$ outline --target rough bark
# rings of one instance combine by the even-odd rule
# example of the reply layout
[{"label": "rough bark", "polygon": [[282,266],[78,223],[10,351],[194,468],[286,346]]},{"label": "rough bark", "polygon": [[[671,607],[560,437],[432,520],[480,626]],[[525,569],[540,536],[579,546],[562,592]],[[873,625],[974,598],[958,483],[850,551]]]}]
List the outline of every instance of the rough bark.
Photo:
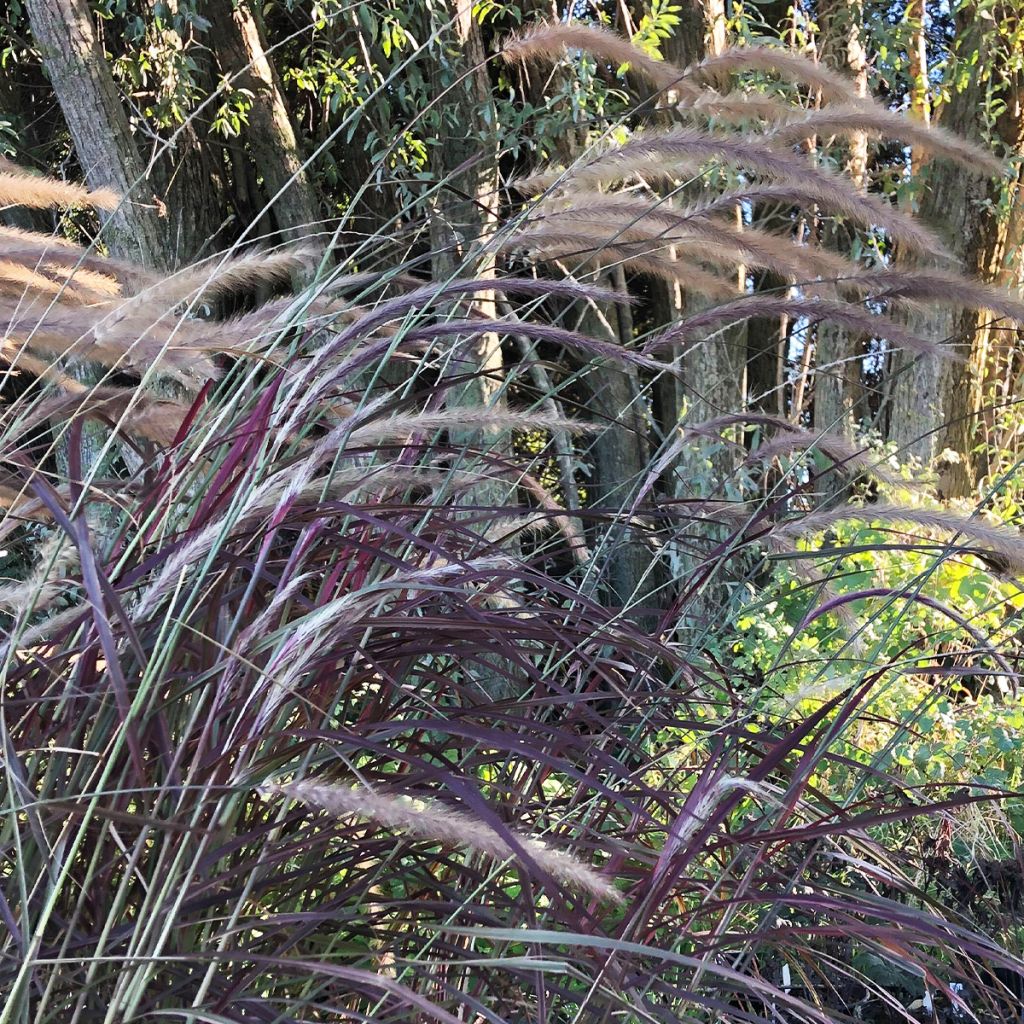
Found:
[{"label": "rough bark", "polygon": [[[669,355],[682,371],[681,379],[664,374],[656,384],[654,408],[662,437],[675,441],[680,425],[694,424],[722,413],[740,411],[745,404],[748,327],[745,323],[728,328],[707,339],[677,347]],[[669,497],[685,500],[724,494],[737,466],[736,450],[726,446],[710,452],[702,441],[686,451],[664,478]],[[674,63],[684,66],[721,52],[728,44],[725,0],[692,0],[679,11],[682,21],[665,52]],[[684,619],[694,629],[695,643],[700,644],[709,625],[719,620],[729,594],[722,575],[717,573],[685,608]],[[655,319],[668,324],[685,312],[695,312],[707,303],[707,296],[675,286],[661,286],[653,291]],[[647,605],[664,604],[667,596],[659,575],[642,576],[639,565],[633,570],[647,587]],[[698,568],[695,559],[676,550],[676,567],[685,577]],[[646,555],[649,572],[651,553],[635,544],[636,558]],[[741,267],[736,271],[741,286],[745,283],[746,269]],[[634,457],[646,461],[649,453],[640,450]],[[737,223],[742,227],[738,208]]]},{"label": "rough bark", "polygon": [[[224,248],[227,242],[225,212],[228,206],[222,156],[201,135],[195,123],[188,121],[173,132],[174,144],[169,148],[162,139],[153,138],[149,156],[149,179],[166,212],[166,233],[170,260],[174,266],[184,265]],[[148,40],[156,47],[169,51],[184,51],[187,43],[173,27],[167,15],[178,14],[179,0],[146,0]],[[201,94],[208,95],[217,87],[212,57],[207,45],[193,45],[188,48],[193,77]]]},{"label": "rough bark", "polygon": [[92,188],[109,187],[126,198],[116,210],[105,217],[102,238],[113,254],[160,268],[171,266],[163,208],[145,178],[146,168],[132,137],[130,125],[97,38],[87,0],[28,0],[27,9],[33,36],[67,124],[86,180]]},{"label": "rough bark", "polygon": [[[958,336],[970,340],[970,353],[967,363],[950,366],[942,378],[948,383],[944,399],[944,424],[936,446],[940,456],[938,489],[944,497],[958,498],[970,496],[986,470],[984,447],[977,451],[982,429],[991,416],[986,406],[999,397],[990,385],[1001,376],[1001,369],[1017,344],[1018,330],[987,311],[964,311],[953,322]],[[987,198],[990,202],[978,227],[968,265],[971,272],[996,284],[1019,287],[1021,252],[1013,248],[1024,227],[1024,210],[1020,202],[1021,173],[1019,169],[1016,178],[1009,185],[1010,194],[1009,213],[1001,218],[991,212],[1000,192],[998,187],[991,187]],[[1024,154],[1024,123],[1018,109],[1015,151]],[[1011,252],[1015,258],[1008,262]]]},{"label": "rough bark", "polygon": [[[1020,446],[1017,415],[1006,416],[1006,410],[1019,401],[1024,383],[1022,364],[1021,330],[994,318],[983,325],[984,341],[977,349],[984,357],[985,370],[983,404],[980,424],[985,451],[1000,453],[1004,465],[1019,456]],[[1008,184],[1008,206],[1011,213],[1001,225],[1005,232],[997,247],[1008,256],[1001,265],[987,268],[994,283],[1021,294],[1024,290],[1024,167],[1018,167],[1016,175]],[[988,459],[983,456],[978,465],[979,476],[989,474]]]},{"label": "rough bark", "polygon": [[[441,108],[440,144],[432,149],[432,168],[435,191],[432,198],[430,233],[433,278],[440,283],[457,276],[492,276],[494,259],[484,251],[480,243],[497,225],[497,150],[493,132],[494,112],[481,29],[469,6],[452,0],[437,12],[444,25],[432,69],[436,91],[447,97]],[[503,364],[500,342],[495,334],[482,335],[472,349],[474,366],[458,368],[458,372],[474,371],[480,374],[463,388],[458,400],[471,405],[492,405],[501,384]],[[493,317],[495,307],[493,293],[478,293],[473,303],[481,312]]]},{"label": "rough bark", "polygon": [[[727,329],[706,340],[687,345],[682,355],[683,385],[686,391],[686,409],[685,418],[688,423],[698,423],[724,413],[735,413],[742,409],[745,386],[746,354],[746,324],[741,324]],[[703,28],[703,53],[715,55],[726,48],[726,14],[724,0],[708,0],[703,7],[706,19]],[[734,461],[730,453],[723,451],[712,459],[710,477],[704,481],[690,475],[690,479],[698,488],[716,490],[734,468]],[[706,300],[700,295],[686,295],[687,307],[697,308]],[[746,281],[745,267],[736,270],[740,287]],[[742,227],[738,206],[736,210],[737,226]]]},{"label": "rough bark", "polygon": [[[429,71],[435,95],[445,97],[440,110],[439,144],[431,149],[432,188],[430,218],[431,272],[438,285],[459,276],[493,277],[493,257],[483,249],[482,240],[494,230],[497,222],[498,174],[494,111],[481,28],[470,7],[459,0],[445,0],[431,12],[440,30]],[[487,332],[460,350],[462,357],[448,368],[453,376],[469,375],[466,383],[454,385],[448,396],[448,405],[503,408],[504,361],[499,336]],[[475,670],[476,683],[490,699],[504,700],[524,697],[515,666],[500,657],[482,656]],[[500,509],[517,503],[513,485],[500,481],[476,484],[466,495],[468,505]],[[508,450],[512,439],[497,431],[451,431],[451,441],[498,454]],[[481,291],[472,298],[473,308],[489,318],[496,314],[495,294]],[[449,309],[452,316],[465,316],[464,303],[453,303]]]},{"label": "rough bark", "polygon": [[[906,18],[912,34],[909,56],[911,86],[910,115],[928,126],[931,121],[927,57],[927,10],[925,0],[909,0]],[[911,159],[912,174],[916,177],[922,169],[924,164],[923,155],[918,146],[912,150]]]},{"label": "rough bark", "polygon": [[[926,357],[911,360],[907,355],[893,360],[888,434],[907,453],[929,466],[941,455],[940,491],[947,497],[969,496],[976,482],[978,467],[973,451],[977,435],[991,336],[986,326],[991,317],[990,313],[931,307],[920,314],[914,326],[918,333],[937,342],[952,341],[968,358],[963,364]],[[1004,267],[1019,211],[1015,210],[1007,220],[1000,203],[1005,183],[986,180],[938,158],[924,166],[920,215],[940,231],[948,247],[966,272],[997,280]],[[954,93],[940,113],[943,127],[976,140],[982,139],[983,85],[977,76],[970,76],[964,88]],[[1005,110],[995,123],[995,136],[1011,155],[1024,153],[1023,84],[1019,75],[1004,94]],[[968,11],[962,15],[959,26],[964,45],[983,45],[983,39]]]},{"label": "rough bark", "polygon": [[257,14],[248,0],[206,0],[205,13],[212,25],[216,56],[224,74],[232,76],[233,86],[252,93],[245,141],[263,185],[275,225],[287,240],[301,240],[317,229],[321,219],[321,211],[313,182],[304,168],[304,158],[291,121],[275,66],[267,52]]},{"label": "rough bark", "polygon": [[[747,325],[743,323],[728,328],[706,339],[686,346],[682,355],[682,366],[687,394],[686,422],[698,423],[718,415],[742,410],[745,398]],[[736,467],[733,453],[723,448],[712,457],[709,466],[698,464],[693,467],[695,474],[688,474],[694,489],[687,497],[692,497],[700,493],[720,493],[722,485]],[[711,55],[720,54],[727,46],[725,0],[706,0],[704,7],[705,19],[704,53]],[[688,308],[699,308],[706,300],[700,295],[687,295],[686,300]],[[739,287],[745,286],[746,268],[740,267],[737,272]],[[741,211],[736,207],[737,226],[742,229]]]},{"label": "rough bark", "polygon": [[[678,14],[681,22],[664,44],[664,53],[667,60],[680,67],[686,67],[700,60],[706,54],[705,19],[703,11],[697,0],[682,0]],[[679,380],[673,375],[663,374],[654,383],[654,412],[659,434],[664,438],[671,436],[678,424],[685,402],[685,392]],[[682,318],[686,301],[679,283],[655,280],[650,283],[652,325],[657,329],[665,327]],[[675,346],[666,358],[675,359],[680,353],[680,349]]]},{"label": "rough bark", "polygon": [[[861,337],[835,325],[823,323],[818,326],[816,338],[816,370],[814,380],[814,425],[817,430],[847,434],[856,429],[865,412],[861,372],[863,349]],[[867,96],[867,55],[864,44],[863,5],[859,0],[842,0],[837,4],[830,2],[820,6],[821,53],[824,60],[843,66],[851,73],[859,96]],[[853,184],[862,190],[866,183],[868,145],[866,133],[859,132],[851,138],[847,146],[847,171]],[[833,248],[848,248],[853,239],[851,231],[844,226],[829,224],[822,242]]]},{"label": "rough bark", "polygon": [[[173,251],[168,242],[168,224],[163,203],[155,196],[109,67],[104,56],[86,0],[29,0],[27,7],[33,37],[67,125],[86,180],[92,188],[110,188],[124,198],[115,211],[103,215],[101,240],[114,256],[130,259],[157,269],[173,268]],[[81,463],[85,478],[101,470],[109,437],[103,426],[88,424],[82,434]],[[92,385],[102,378],[103,371],[91,364],[76,363],[68,369],[83,384]],[[70,465],[67,434],[57,437],[56,457],[59,473],[66,474]],[[114,513],[104,514],[93,524],[102,538]]]},{"label": "rough bark", "polygon": [[[782,416],[785,412],[785,397],[783,388],[785,347],[787,343],[788,329],[787,318],[761,318],[749,323],[747,329],[747,405],[762,411]],[[784,293],[789,283],[778,275],[766,271],[757,275],[754,286],[756,291]]]},{"label": "rough bark", "polygon": [[[584,379],[589,391],[588,416],[600,429],[588,452],[592,470],[586,486],[588,504],[607,517],[594,546],[609,556],[601,561],[607,567],[603,595],[612,606],[629,610],[630,617],[644,628],[652,629],[657,621],[656,610],[665,603],[664,576],[655,563],[653,550],[645,541],[641,528],[623,513],[630,509],[649,463],[647,412],[636,367],[613,364],[599,364],[592,366]],[[620,311],[604,303],[588,303],[574,326],[583,334],[620,344],[633,333],[627,311]]]}]

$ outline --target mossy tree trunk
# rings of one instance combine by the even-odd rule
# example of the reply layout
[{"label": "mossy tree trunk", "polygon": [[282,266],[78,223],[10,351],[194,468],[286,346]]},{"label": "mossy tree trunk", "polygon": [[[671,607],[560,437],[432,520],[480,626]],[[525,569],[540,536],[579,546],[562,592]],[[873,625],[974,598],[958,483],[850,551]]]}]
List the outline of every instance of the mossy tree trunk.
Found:
[{"label": "mossy tree trunk", "polygon": [[[232,222],[225,215],[229,207],[228,190],[222,155],[203,133],[203,120],[199,118],[163,130],[164,139],[154,133],[144,144],[141,154],[148,162],[148,177],[153,190],[163,203],[166,219],[165,229],[169,259],[173,266],[182,266],[223,249],[231,239],[227,229]],[[181,52],[186,50],[187,42],[175,28],[174,20],[180,11],[180,0],[145,0],[147,44],[159,51]],[[207,45],[188,46],[192,77],[201,96],[210,94],[217,88],[213,56]],[[161,88],[157,79],[152,88],[155,93]]]}]

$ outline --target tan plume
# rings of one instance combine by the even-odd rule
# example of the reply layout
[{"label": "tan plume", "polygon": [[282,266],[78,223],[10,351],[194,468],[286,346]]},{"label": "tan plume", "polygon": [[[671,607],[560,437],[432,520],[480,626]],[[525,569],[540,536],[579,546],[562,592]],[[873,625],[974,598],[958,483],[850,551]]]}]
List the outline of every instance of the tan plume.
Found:
[{"label": "tan plume", "polygon": [[839,522],[854,520],[910,524],[946,533],[958,534],[967,541],[956,546],[963,548],[978,548],[995,555],[1008,572],[1024,575],[1024,542],[1019,532],[1009,527],[990,524],[976,518],[967,519],[948,512],[904,507],[880,503],[866,506],[846,505],[812,511],[798,521],[788,523],[781,529],[785,535],[800,536],[820,532]]},{"label": "tan plume", "polygon": [[824,99],[855,102],[860,99],[853,81],[828,69],[816,61],[782,48],[773,46],[735,46],[707,58],[687,70],[688,77],[704,82],[719,82],[733,74],[755,71],[773,73],[786,81],[807,86],[820,91]]},{"label": "tan plume", "polygon": [[667,62],[654,59],[618,34],[598,26],[574,22],[561,23],[546,22],[535,25],[505,40],[499,53],[506,62],[522,61],[555,60],[563,56],[566,50],[577,49],[617,65],[626,64],[661,90],[678,86],[684,75],[683,70]]},{"label": "tan plume", "polygon": [[859,445],[838,434],[828,432],[820,433],[798,429],[793,429],[764,442],[751,452],[748,461],[766,462],[775,458],[798,452],[802,453],[821,452],[845,475],[867,474],[880,481],[890,484],[907,484],[895,474],[886,469],[877,452]]},{"label": "tan plume", "polygon": [[912,271],[887,269],[880,271],[868,271],[850,283],[866,296],[893,301],[926,302],[933,305],[961,307],[978,310],[987,310],[1024,325],[1024,304],[1007,290],[958,273],[929,268],[916,268]]},{"label": "tan plume", "polygon": [[828,106],[807,112],[801,117],[771,131],[767,137],[777,142],[795,144],[812,135],[836,135],[844,137],[859,133],[899,140],[958,163],[973,170],[996,176],[1003,174],[1004,165],[988,151],[938,126],[928,126],[903,114],[888,110],[875,103],[862,102]]},{"label": "tan plume", "polygon": [[[436,801],[377,793],[364,786],[354,787],[303,780],[288,783],[270,784],[262,787],[262,793],[281,796],[315,807],[337,818],[355,816],[404,833],[412,838],[461,848],[502,861],[520,859],[520,855],[496,830],[463,812],[451,810]],[[540,869],[565,884],[604,901],[621,903],[624,899],[611,883],[591,868],[565,852],[554,850],[538,839],[514,833],[514,841]]]},{"label": "tan plume", "polygon": [[186,404],[139,393],[135,389],[97,386],[88,388],[72,379],[64,378],[59,382],[66,390],[65,394],[41,398],[33,403],[28,414],[19,418],[10,425],[23,435],[50,419],[97,419],[115,424],[121,432],[146,438],[163,447],[170,446],[186,417],[189,408]]},{"label": "tan plume", "polygon": [[697,338],[726,324],[756,317],[794,316],[812,322],[830,322],[871,337],[882,337],[901,348],[956,359],[956,353],[950,348],[921,337],[895,321],[872,313],[863,307],[847,302],[758,293],[734,300],[689,316],[650,341],[647,346],[648,351],[675,344],[682,340]]},{"label": "tan plume", "polygon": [[35,175],[20,170],[4,169],[0,171],[0,205],[14,205],[42,209],[58,206],[84,205],[106,210],[114,210],[120,202],[119,197],[109,189],[89,190],[82,186],[47,177]]},{"label": "tan plume", "polygon": [[573,419],[545,414],[496,409],[477,409],[456,407],[441,412],[397,415],[354,428],[347,437],[350,446],[394,440],[402,440],[415,433],[425,433],[446,430],[481,429],[486,430],[559,430],[569,432],[580,432],[594,429],[591,425]]},{"label": "tan plume", "polygon": [[25,264],[33,269],[45,264],[52,264],[79,272],[90,271],[113,280],[131,292],[159,280],[150,272],[129,262],[97,255],[63,239],[50,235],[43,235],[11,227],[0,227],[0,250],[4,259]]},{"label": "tan plume", "polygon": [[542,228],[513,235],[502,246],[503,251],[522,249],[545,261],[563,261],[582,265],[593,264],[597,270],[620,265],[629,271],[684,285],[688,291],[717,298],[726,298],[737,293],[737,284],[703,269],[694,260],[681,258],[678,252],[672,252],[673,242],[656,239],[622,244],[610,244],[596,234],[608,234],[607,230],[590,234],[583,230],[569,231]]},{"label": "tan plume", "polygon": [[732,124],[754,121],[788,121],[793,115],[793,106],[766,95],[736,90],[722,94],[712,89],[706,89],[691,100],[679,105],[680,112],[691,112]]},{"label": "tan plume", "polygon": [[78,564],[78,550],[67,535],[62,532],[56,532],[40,545],[35,565],[28,578],[21,582],[0,586],[0,608],[17,615],[26,615],[45,609],[57,599],[65,588],[65,580]]},{"label": "tan plume", "polygon": [[313,249],[300,248],[273,252],[258,251],[229,259],[221,257],[213,258],[192,266],[149,289],[152,300],[171,305],[181,302],[206,300],[237,292],[251,290],[257,287],[288,285],[296,274],[308,269],[317,254]]},{"label": "tan plume", "polygon": [[512,241],[522,238],[535,242],[549,233],[569,240],[564,224],[581,239],[588,236],[595,245],[599,239],[621,248],[623,257],[639,253],[635,245],[624,249],[622,243],[642,243],[664,250],[675,247],[675,257],[688,256],[690,261],[768,269],[797,281],[848,277],[860,273],[859,265],[839,255],[820,248],[807,246],[756,227],[737,228],[735,224],[706,215],[701,208],[677,211],[667,203],[656,203],[619,194],[586,193],[577,200],[549,213],[537,228],[512,236]]},{"label": "tan plume", "polygon": [[743,168],[781,183],[796,183],[805,188],[809,185],[822,194],[835,196],[844,207],[856,213],[856,220],[875,225],[909,248],[932,255],[946,255],[945,248],[934,233],[877,196],[853,190],[841,176],[811,163],[798,154],[773,150],[765,138],[705,132],[689,126],[682,126],[667,132],[642,132],[622,145],[607,150],[563,172],[547,172],[513,183],[523,192],[532,193],[549,188],[559,181],[562,188],[575,187],[595,188],[638,177],[650,182],[675,180],[685,168],[695,173],[712,160]]}]

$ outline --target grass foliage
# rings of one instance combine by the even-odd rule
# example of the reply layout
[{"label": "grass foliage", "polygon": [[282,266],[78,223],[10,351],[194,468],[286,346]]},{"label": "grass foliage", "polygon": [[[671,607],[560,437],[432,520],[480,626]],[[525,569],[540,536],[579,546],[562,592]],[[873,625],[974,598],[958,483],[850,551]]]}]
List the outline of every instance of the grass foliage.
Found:
[{"label": "grass foliage", "polygon": [[[927,226],[809,162],[795,145],[805,133],[857,128],[915,140],[924,130],[854,97],[843,80],[781,51],[733,50],[689,72],[653,61],[601,32],[544,26],[509,46],[508,59],[556,59],[566,44],[653,78],[687,124],[632,136],[566,167],[533,174],[493,234],[479,239],[457,278],[430,281],[421,255],[389,267],[331,267],[306,249],[227,254],[166,278],[57,240],[6,229],[0,235],[0,310],[4,325],[3,536],[11,579],[0,590],[4,629],[0,851],[0,1024],[154,1021],[760,1021],[911,1020],[927,1005],[1001,1021],[1019,1010],[1012,894],[972,867],[954,870],[954,846],[972,815],[993,816],[1010,780],[903,770],[898,755],[942,695],[939,681],[913,717],[883,728],[878,696],[932,655],[928,640],[900,653],[894,632],[923,601],[972,649],[971,664],[1015,686],[1015,668],[977,626],[926,593],[935,566],[981,556],[1001,587],[1022,568],[1019,536],[1009,528],[916,505],[813,504],[823,479],[893,475],[870,449],[763,414],[728,416],[649,439],[649,466],[618,504],[579,504],[577,472],[608,425],[579,401],[576,386],[594,367],[622,366],[647,390],[679,371],[680,344],[720,344],[727,324],[777,314],[829,321],[938,359],[942,339],[916,338],[899,315],[904,303],[954,302],[1020,313],[1010,299],[951,270],[911,272],[880,262],[869,268],[782,235],[737,230],[730,211],[745,201],[830,209],[908,247],[934,248]],[[618,266],[643,277],[706,283],[678,323],[627,346],[574,329],[566,311],[623,307],[606,274]],[[733,457],[737,424],[760,432],[716,497],[665,498],[663,475],[711,439]],[[813,85],[837,101],[805,122],[743,95],[708,85],[750,69]],[[662,601],[623,608],[605,585],[627,528],[672,577]],[[826,565],[858,553],[854,519],[873,521],[872,550],[894,537],[920,554],[919,572],[843,583]],[[28,205],[96,202],[100,197],[0,167],[0,198]],[[650,183],[682,180],[709,164],[745,170],[729,183],[665,200]],[[795,282],[788,296],[735,295],[736,266],[765,266]],[[701,620],[702,600],[724,578],[747,619]],[[478,354],[501,341],[521,356],[497,374]],[[934,132],[935,147],[956,159],[981,160],[971,145]],[[743,632],[774,625],[762,659],[743,649]],[[777,588],[781,570],[802,601],[797,615]],[[799,642],[828,626],[812,651]],[[898,609],[877,627],[877,605]]]}]

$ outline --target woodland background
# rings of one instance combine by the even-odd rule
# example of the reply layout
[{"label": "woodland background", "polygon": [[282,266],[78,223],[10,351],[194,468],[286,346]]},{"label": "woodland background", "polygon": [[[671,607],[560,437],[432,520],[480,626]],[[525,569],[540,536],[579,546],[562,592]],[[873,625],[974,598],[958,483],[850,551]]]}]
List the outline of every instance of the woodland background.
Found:
[{"label": "woodland background", "polygon": [[[1019,287],[1021,272],[1022,41],[1019,11],[1011,4],[673,4],[582,3],[570,12],[545,3],[412,4],[193,3],[14,3],[2,22],[3,69],[0,146],[27,168],[82,176],[93,188],[109,186],[133,196],[102,236],[111,252],[174,268],[242,241],[328,233],[334,259],[364,266],[395,254],[360,250],[360,239],[390,234],[400,252],[429,252],[427,228],[407,222],[410,202],[424,197],[453,213],[466,233],[509,209],[508,179],[549,158],[570,161],[615,117],[642,115],[617,74],[576,59],[553,73],[489,62],[502,35],[538,19],[577,18],[610,26],[651,53],[685,66],[736,42],[774,40],[849,74],[860,90],[988,146],[1011,169],[995,182],[897,144],[869,145],[868,137],[809,137],[804,144],[827,166],[849,166],[855,181],[922,215],[965,266],[1008,287]],[[989,315],[925,314],[930,335],[961,344],[971,357],[960,367],[909,365],[875,342],[794,319],[764,317],[716,352],[694,354],[700,397],[713,408],[769,410],[822,430],[869,431],[905,460],[939,468],[941,498],[975,498],[1016,464],[1018,366],[1014,330]],[[668,322],[685,298],[677,288],[646,287],[638,316],[644,330]],[[879,243],[827,223],[796,226],[809,235],[839,232],[829,243],[856,254]],[[737,212],[745,224],[777,226],[778,209],[753,205]],[[769,271],[751,271],[747,288],[777,293],[784,285]],[[475,200],[473,212],[457,209],[459,195]],[[27,227],[26,215],[8,211],[6,218]],[[883,247],[873,259],[899,260]]]}]

